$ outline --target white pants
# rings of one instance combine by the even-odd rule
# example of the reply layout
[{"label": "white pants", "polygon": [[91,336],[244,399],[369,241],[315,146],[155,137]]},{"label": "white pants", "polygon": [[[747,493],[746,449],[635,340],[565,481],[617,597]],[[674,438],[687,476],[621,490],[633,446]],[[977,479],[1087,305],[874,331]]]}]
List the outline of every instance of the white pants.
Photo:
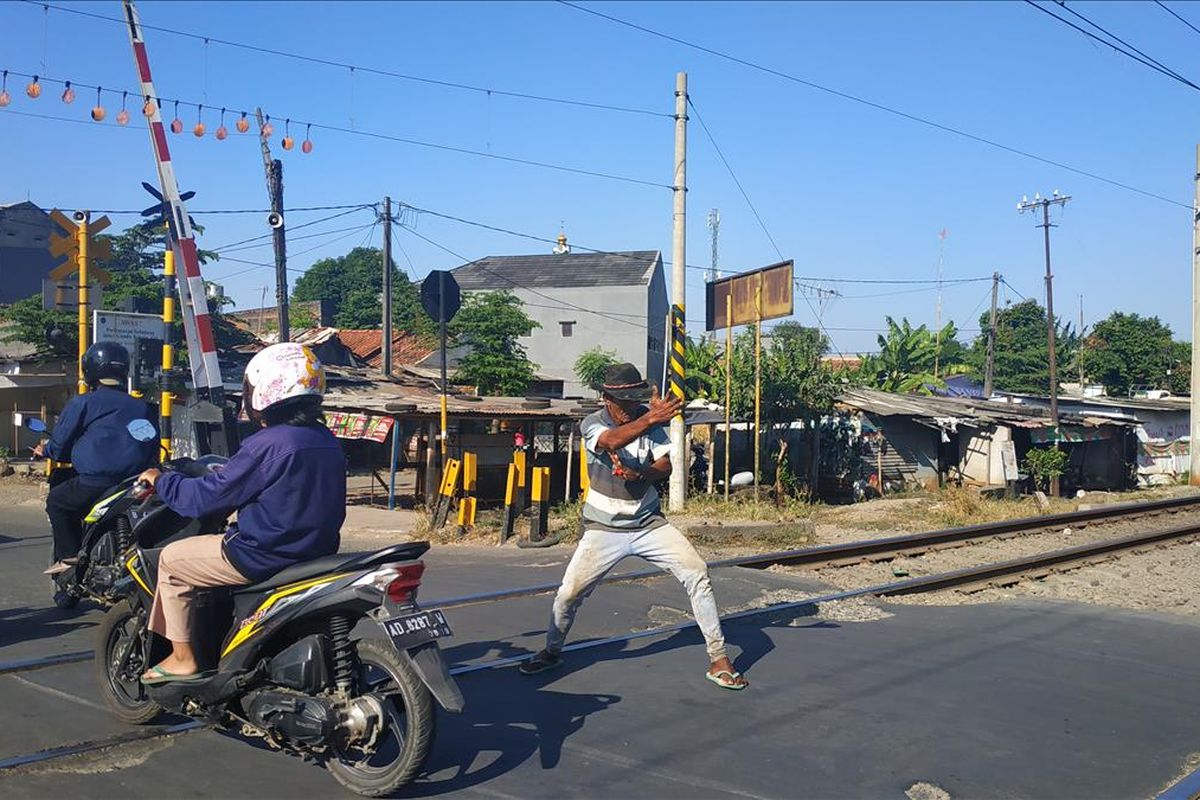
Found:
[{"label": "white pants", "polygon": [[585,532],[567,567],[553,604],[546,646],[547,652],[560,653],[581,602],[592,592],[604,576],[625,556],[638,556],[672,573],[684,586],[689,596],[694,617],[705,639],[707,652],[712,661],[727,655],[720,620],[705,561],[681,532],[672,525],[642,531],[614,532],[593,529]]}]

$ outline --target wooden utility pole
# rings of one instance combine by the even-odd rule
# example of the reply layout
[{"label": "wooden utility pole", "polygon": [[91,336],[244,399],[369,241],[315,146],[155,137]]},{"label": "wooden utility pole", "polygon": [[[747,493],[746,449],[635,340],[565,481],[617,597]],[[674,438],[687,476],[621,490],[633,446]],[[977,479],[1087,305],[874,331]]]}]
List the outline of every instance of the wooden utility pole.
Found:
[{"label": "wooden utility pole", "polygon": [[383,227],[383,267],[382,285],[383,289],[382,308],[382,364],[384,377],[393,377],[393,360],[392,277],[393,268],[391,254],[391,204],[390,197],[384,197],[382,219]]},{"label": "wooden utility pole", "polygon": [[[1040,198],[1037,194],[1032,202],[1024,199],[1016,205],[1020,214],[1040,207],[1044,221],[1040,226],[1044,231],[1045,275],[1047,325],[1050,417],[1054,440],[1057,448],[1059,432],[1059,419],[1057,398],[1058,392],[1055,321],[1053,307],[1053,276],[1051,266],[1050,233],[1051,223],[1049,217],[1049,209],[1051,205],[1064,206],[1072,198],[1059,194],[1056,189],[1051,198]],[[1056,497],[1059,493],[1059,480],[1057,476],[1051,479],[1050,493]]]},{"label": "wooden utility pole", "polygon": [[[673,207],[672,288],[672,305],[683,311],[686,303],[686,194],[687,190],[686,177],[687,108],[688,100],[687,74],[679,71],[676,78]],[[681,512],[684,506],[688,472],[685,423],[682,412],[671,420],[670,428],[672,472],[669,481],[669,509],[673,512]],[[673,354],[668,347],[668,359]]]},{"label": "wooden utility pole", "polygon": [[990,399],[994,391],[994,370],[996,335],[998,290],[1001,275],[994,271],[992,278],[992,286],[987,345],[986,365],[984,387],[984,399]]},{"label": "wooden utility pole", "polygon": [[[260,140],[271,211],[267,221],[273,231],[273,246],[275,259],[278,342],[290,341],[289,305],[286,259],[286,243],[283,210],[283,163],[277,159],[272,159],[267,138],[260,135]],[[261,108],[256,108],[256,116],[260,132],[264,125],[264,117]]]}]

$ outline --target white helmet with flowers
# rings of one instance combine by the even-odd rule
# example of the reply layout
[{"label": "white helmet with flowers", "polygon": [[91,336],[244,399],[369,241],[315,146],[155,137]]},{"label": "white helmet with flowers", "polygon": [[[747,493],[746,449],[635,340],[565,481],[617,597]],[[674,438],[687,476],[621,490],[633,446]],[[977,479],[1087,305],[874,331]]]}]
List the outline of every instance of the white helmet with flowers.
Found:
[{"label": "white helmet with flowers", "polygon": [[326,387],[325,369],[311,349],[298,343],[287,342],[270,345],[255,355],[246,367],[244,378],[244,406],[248,412],[260,412],[287,400],[303,397],[322,397]]}]

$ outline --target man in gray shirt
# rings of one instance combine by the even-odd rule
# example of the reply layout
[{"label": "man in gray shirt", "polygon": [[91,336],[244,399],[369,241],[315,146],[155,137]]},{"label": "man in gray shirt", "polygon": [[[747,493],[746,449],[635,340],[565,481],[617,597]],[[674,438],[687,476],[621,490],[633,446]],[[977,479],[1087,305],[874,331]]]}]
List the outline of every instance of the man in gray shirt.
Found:
[{"label": "man in gray shirt", "polygon": [[600,390],[605,408],[583,420],[580,427],[587,459],[589,486],[582,514],[584,534],[568,566],[554,601],[545,648],[520,666],[522,674],[535,674],[561,665],[561,651],[579,606],[609,570],[627,555],[639,556],[666,570],[682,582],[689,595],[695,619],[705,639],[710,665],[705,678],[726,689],[739,690],[749,685],[727,658],[720,620],[705,562],[684,535],[664,518],[656,483],[671,474],[669,437],[665,426],[681,409],[681,401],[676,397],[659,398],[633,365],[625,363],[608,368]]}]

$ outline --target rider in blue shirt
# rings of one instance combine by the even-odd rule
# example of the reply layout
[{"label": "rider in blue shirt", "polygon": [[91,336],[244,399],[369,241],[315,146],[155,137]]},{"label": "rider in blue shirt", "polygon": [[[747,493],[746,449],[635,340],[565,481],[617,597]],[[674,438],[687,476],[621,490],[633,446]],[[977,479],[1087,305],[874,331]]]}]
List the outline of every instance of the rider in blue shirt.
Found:
[{"label": "rider in blue shirt", "polygon": [[64,572],[74,563],[81,544],[83,516],[111,487],[155,463],[158,449],[157,436],[136,438],[131,424],[141,422],[153,423],[155,415],[151,404],[126,394],[130,360],[127,348],[114,342],[97,342],[87,349],[82,361],[84,379],[90,391],[72,398],[61,413],[49,439],[35,448],[35,455],[71,463],[77,476],[53,486],[47,498],[47,512],[52,526],[54,545],[53,565],[46,574]]}]

